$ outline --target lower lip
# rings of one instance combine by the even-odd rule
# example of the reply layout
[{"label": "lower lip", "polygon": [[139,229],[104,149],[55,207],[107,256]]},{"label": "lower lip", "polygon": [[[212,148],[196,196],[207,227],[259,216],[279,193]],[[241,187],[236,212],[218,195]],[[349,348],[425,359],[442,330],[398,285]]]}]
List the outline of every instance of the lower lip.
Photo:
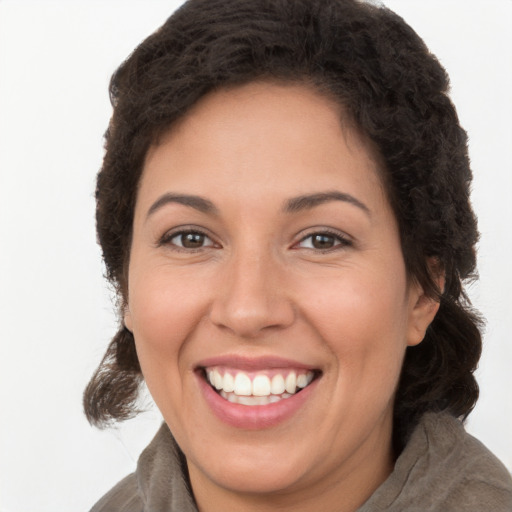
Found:
[{"label": "lower lip", "polygon": [[197,376],[202,393],[207,403],[217,417],[223,422],[231,426],[242,429],[257,430],[273,427],[286,421],[302,408],[311,395],[318,382],[316,378],[310,385],[288,398],[282,399],[278,402],[265,405],[249,406],[229,402],[219,395],[206,381],[199,372]]}]

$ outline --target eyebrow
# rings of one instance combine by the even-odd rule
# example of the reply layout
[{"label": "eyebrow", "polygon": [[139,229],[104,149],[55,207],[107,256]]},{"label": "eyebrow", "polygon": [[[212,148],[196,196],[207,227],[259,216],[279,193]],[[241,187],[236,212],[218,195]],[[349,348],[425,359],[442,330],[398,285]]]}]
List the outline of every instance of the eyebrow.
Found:
[{"label": "eyebrow", "polygon": [[193,208],[203,213],[217,214],[218,210],[211,201],[200,196],[194,195],[182,194],[166,193],[156,200],[149,209],[147,214],[147,218],[166,205],[174,203],[179,204]]},{"label": "eyebrow", "polygon": [[[303,195],[288,200],[285,204],[284,211],[287,213],[295,213],[300,211],[307,210],[328,202],[335,201],[342,201],[354,205],[370,215],[370,209],[362,202],[353,196],[349,194],[336,191],[325,192]],[[195,209],[203,213],[219,214],[217,207],[209,200],[200,196],[195,195],[166,193],[156,200],[148,210],[147,218],[163,207],[168,204],[181,204]]]},{"label": "eyebrow", "polygon": [[372,215],[370,209],[362,202],[353,196],[349,194],[336,191],[330,191],[324,192],[299,196],[288,200],[285,204],[284,211],[287,213],[293,213],[310,209],[325,203],[333,201],[340,201],[348,203],[357,207],[365,212],[368,216]]}]

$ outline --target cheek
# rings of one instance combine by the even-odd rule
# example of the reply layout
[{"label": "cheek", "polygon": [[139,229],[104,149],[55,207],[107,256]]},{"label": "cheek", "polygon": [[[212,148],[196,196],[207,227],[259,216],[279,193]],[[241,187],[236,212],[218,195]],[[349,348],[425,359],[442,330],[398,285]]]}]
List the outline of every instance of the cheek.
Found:
[{"label": "cheek", "polygon": [[324,436],[333,435],[343,446],[350,442],[357,443],[362,432],[368,433],[385,418],[389,418],[405,352],[404,310],[396,305],[404,302],[403,292],[398,302],[395,287],[389,287],[381,282],[379,287],[359,284],[349,285],[346,281],[343,286],[317,300],[310,310],[317,333],[331,354],[331,364],[325,374],[326,388],[331,390],[328,396],[329,401],[326,418],[327,432]]},{"label": "cheek", "polygon": [[195,287],[190,284],[183,286],[178,275],[169,276],[164,270],[150,271],[139,274],[134,273],[130,282],[129,307],[137,351],[145,379],[150,389],[153,382],[170,380],[177,381],[186,368],[182,367],[183,360],[180,356],[191,333],[196,329],[204,310],[205,299],[199,287]]},{"label": "cheek", "polygon": [[405,273],[385,277],[385,273],[373,274],[369,272],[358,273],[353,272],[338,282],[331,280],[301,293],[309,301],[303,306],[310,321],[335,357],[333,359],[339,367],[341,376],[356,381],[362,386],[375,386],[375,381],[389,378],[393,385],[399,374],[407,340],[408,306],[407,308]]},{"label": "cheek", "polygon": [[186,358],[188,341],[197,328],[202,316],[204,298],[201,293],[201,288],[194,287],[190,281],[183,283],[175,274],[170,277],[170,273],[161,268],[156,271],[145,271],[138,274],[133,273],[129,298],[129,304],[137,353],[146,385],[156,404],[176,435],[183,438],[183,417],[189,414],[190,401],[186,399],[190,394],[191,370]]}]

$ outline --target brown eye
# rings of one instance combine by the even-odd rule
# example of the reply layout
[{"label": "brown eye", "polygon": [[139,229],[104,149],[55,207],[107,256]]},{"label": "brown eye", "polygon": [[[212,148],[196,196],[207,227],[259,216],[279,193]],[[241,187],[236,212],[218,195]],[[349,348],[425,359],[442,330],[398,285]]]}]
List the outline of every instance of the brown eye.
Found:
[{"label": "brown eye", "polygon": [[212,246],[213,244],[212,240],[203,233],[190,231],[188,232],[183,232],[176,234],[170,239],[170,243],[179,247],[186,249],[197,249],[205,247]]},{"label": "brown eye", "polygon": [[336,241],[335,237],[331,235],[318,234],[312,236],[311,242],[313,247],[317,249],[329,249],[335,246]]},{"label": "brown eye", "polygon": [[350,246],[351,242],[341,235],[326,233],[314,233],[302,239],[298,245],[301,248],[313,249],[315,250],[324,251],[336,248],[340,248]]}]

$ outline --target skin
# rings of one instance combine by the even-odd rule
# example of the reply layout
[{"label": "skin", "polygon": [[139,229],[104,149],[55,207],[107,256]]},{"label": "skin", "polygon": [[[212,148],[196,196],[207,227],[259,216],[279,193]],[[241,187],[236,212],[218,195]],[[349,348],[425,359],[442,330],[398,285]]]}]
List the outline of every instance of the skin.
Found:
[{"label": "skin", "polygon": [[[344,118],[341,108],[306,86],[255,83],[206,96],[148,152],[136,203],[128,278],[128,297],[124,323],[134,334],[139,358],[147,386],[186,457],[195,498],[201,511],[251,510],[295,510],[352,511],[362,504],[392,471],[394,460],[391,445],[393,400],[406,347],[420,343],[439,306],[406,274],[397,224],[383,188],[377,164],[370,148]],[[313,366],[322,372],[309,398],[291,419],[270,428],[247,430],[225,424],[212,413],[200,390],[195,370],[199,360],[226,354],[246,356],[279,356]],[[296,196],[335,191],[352,196],[366,208],[344,200],[330,200],[301,211],[285,212],[282,205]],[[189,205],[168,202],[147,212],[164,194],[195,194],[212,202],[218,212],[203,212]],[[184,239],[175,232],[191,226],[207,235],[196,250],[180,246]],[[327,249],[316,248],[312,234],[327,232]]]}]

